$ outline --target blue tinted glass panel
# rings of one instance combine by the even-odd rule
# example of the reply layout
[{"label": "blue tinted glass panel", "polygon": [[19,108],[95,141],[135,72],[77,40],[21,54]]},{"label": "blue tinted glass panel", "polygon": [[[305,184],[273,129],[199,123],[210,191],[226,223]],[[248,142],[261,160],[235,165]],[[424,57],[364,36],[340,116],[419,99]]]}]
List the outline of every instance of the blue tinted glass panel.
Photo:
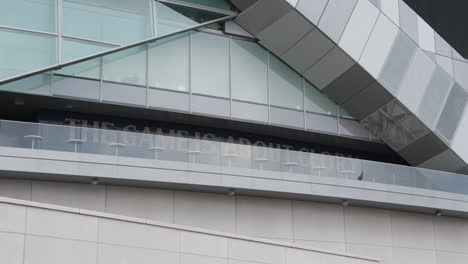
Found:
[{"label": "blue tinted glass panel", "polygon": [[303,95],[302,78],[291,68],[275,56],[271,55],[269,59],[269,64],[270,68],[269,73],[270,97],[270,102],[272,105],[294,109],[299,110],[303,109]]},{"label": "blue tinted glass panel", "polygon": [[228,10],[232,10],[233,8],[229,2],[230,1],[224,0],[180,0],[186,2],[215,8],[219,9]]},{"label": "blue tinted glass panel", "polygon": [[147,0],[121,1],[97,0],[93,1],[85,0],[63,0],[63,34],[71,36],[101,41],[118,44],[123,44],[135,42],[149,38],[153,36],[152,23],[152,15],[151,2]]},{"label": "blue tinted glass panel", "polygon": [[56,32],[56,23],[57,11],[56,6],[57,0],[1,0],[0,17],[0,25],[48,32]]},{"label": "blue tinted glass panel", "polygon": [[57,64],[56,53],[57,37],[40,34],[10,30],[0,29],[0,80],[10,77]]},{"label": "blue tinted glass panel", "polygon": [[183,6],[173,4],[156,2],[156,19],[157,35],[159,36],[182,30],[187,28],[192,27],[198,24],[206,22],[220,18],[227,15],[210,12]]},{"label": "blue tinted glass panel", "polygon": [[267,51],[262,47],[256,43],[247,41],[232,39],[231,46],[231,79],[232,95],[233,99],[266,104],[268,103],[267,77]]}]

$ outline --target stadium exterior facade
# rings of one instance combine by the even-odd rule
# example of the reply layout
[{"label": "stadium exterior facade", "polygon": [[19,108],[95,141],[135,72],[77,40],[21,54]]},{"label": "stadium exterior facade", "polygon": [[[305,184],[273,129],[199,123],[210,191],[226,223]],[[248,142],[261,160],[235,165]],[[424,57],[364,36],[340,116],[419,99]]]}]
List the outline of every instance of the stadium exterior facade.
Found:
[{"label": "stadium exterior facade", "polygon": [[468,260],[468,111],[468,62],[401,0],[89,0],[4,0],[0,9],[0,238],[0,264],[215,263],[231,264],[370,263],[402,264],[411,263],[458,264]]}]

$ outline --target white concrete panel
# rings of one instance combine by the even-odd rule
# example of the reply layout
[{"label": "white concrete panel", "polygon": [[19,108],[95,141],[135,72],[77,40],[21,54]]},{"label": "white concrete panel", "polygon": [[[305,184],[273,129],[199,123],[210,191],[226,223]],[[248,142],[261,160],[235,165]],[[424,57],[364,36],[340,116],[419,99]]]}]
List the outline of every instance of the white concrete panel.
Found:
[{"label": "white concrete panel", "polygon": [[0,196],[5,197],[24,200],[30,200],[31,198],[31,181],[24,180],[4,179],[0,179]]},{"label": "white concrete panel", "polygon": [[139,188],[119,186],[107,186],[106,208],[106,212],[146,219],[172,223],[173,221],[173,191],[154,189]]},{"label": "white concrete panel", "polygon": [[418,26],[419,46],[423,49],[427,51],[435,53],[436,52],[435,43],[435,32],[427,22],[419,16],[418,15],[417,20]]},{"label": "white concrete panel", "polygon": [[[412,249],[406,248],[393,248],[393,250],[392,259],[394,264],[420,263],[429,264],[436,264],[435,252],[431,250]],[[447,264],[449,263],[445,263],[443,264]]]},{"label": "white concrete panel", "polygon": [[435,43],[436,53],[447,57],[452,57],[452,48],[436,31],[435,36]]},{"label": "white concrete panel", "polygon": [[221,258],[227,258],[228,254],[228,239],[224,237],[220,237],[216,236],[197,233],[189,232],[181,232],[181,252],[185,253],[202,255]]},{"label": "white concrete panel", "polygon": [[307,79],[317,87],[321,90],[331,83],[333,81],[352,67],[355,63],[351,58],[342,51],[343,50],[336,45],[332,50],[323,57],[315,64],[308,69],[304,74],[305,78]]},{"label": "white concrete panel", "polygon": [[24,235],[22,234],[4,233],[0,232],[0,263],[9,264],[23,264],[23,255],[24,239]]},{"label": "white concrete panel", "polygon": [[57,239],[48,237],[26,236],[25,249],[24,264],[65,264],[63,263],[72,264],[96,264],[97,252],[97,247],[95,242],[87,242],[72,240]]},{"label": "white concrete panel", "polygon": [[390,246],[379,246],[371,245],[359,244],[355,244],[347,243],[346,246],[346,252],[352,254],[360,256],[364,256],[378,258],[382,263],[387,264],[393,263],[392,260],[392,247]]},{"label": "white concrete panel", "polygon": [[285,254],[285,248],[273,245],[257,243],[243,240],[233,239],[229,239],[229,259],[243,260],[247,261],[264,263],[275,264],[284,264]]},{"label": "white concrete panel", "polygon": [[399,19],[400,23],[400,27],[414,42],[418,43],[418,27],[417,18],[418,16],[415,11],[408,6],[403,0],[399,0],[399,13],[400,17]]},{"label": "white concrete panel", "polygon": [[338,43],[345,27],[358,0],[345,0],[347,1],[339,0],[329,0],[320,20],[318,26],[323,32],[335,42]]},{"label": "white concrete panel", "polygon": [[468,260],[468,254],[459,253],[442,251],[438,251],[437,250],[436,255],[437,264],[449,264],[447,263],[454,264],[466,264]]},{"label": "white concrete panel", "polygon": [[435,245],[434,238],[434,229],[431,215],[400,212],[393,211],[391,214],[391,227],[394,247],[402,247],[409,248],[433,250]]},{"label": "white concrete panel", "polygon": [[314,29],[282,55],[281,58],[290,66],[300,73],[305,71],[314,64],[329,51],[334,47],[334,44],[321,32],[317,29]]},{"label": "white concrete panel", "polygon": [[446,251],[451,251],[460,252],[468,254],[468,222],[466,219],[450,217],[434,217],[435,241],[437,250]]},{"label": "white concrete panel", "polygon": [[153,264],[157,263],[172,264],[180,264],[179,260],[180,258],[178,253],[164,251],[154,250],[139,248],[135,248],[118,246],[110,245],[99,245],[99,249],[98,264]]},{"label": "white concrete panel", "polygon": [[468,135],[468,107],[465,107],[465,108],[464,112],[460,121],[451,145],[452,149],[464,160],[467,161],[468,159],[468,139],[466,135]]},{"label": "white concrete panel", "polygon": [[418,49],[415,56],[412,61],[406,74],[406,76],[398,93],[397,98],[402,102],[404,106],[410,109],[414,114],[417,110],[422,99],[426,89],[431,79],[431,77],[436,67],[435,62],[422,50]]},{"label": "white concrete panel", "polygon": [[82,184],[66,183],[52,182],[32,181],[32,187],[31,200],[33,201],[53,204],[103,212],[105,209],[105,187],[100,185]]},{"label": "white concrete panel", "polygon": [[367,42],[378,17],[380,12],[372,3],[367,0],[359,0],[353,12],[342,36],[339,42],[339,46],[346,52],[355,60],[358,61],[365,46]]},{"label": "white concrete panel", "polygon": [[207,256],[194,255],[186,254],[181,254],[180,259],[180,264],[228,264],[228,259],[224,258],[219,258]]},{"label": "white concrete panel", "polygon": [[0,231],[13,232],[17,232],[21,233],[25,231],[26,208],[20,206],[7,204],[0,204]]},{"label": "white concrete panel", "polygon": [[323,13],[325,8],[328,1],[329,0],[316,0],[312,1],[308,0],[300,0],[296,7],[297,10],[301,13],[315,25],[318,23],[320,18]]},{"label": "white concrete panel", "polygon": [[386,210],[381,210],[353,207],[346,207],[345,210],[346,228],[345,226],[346,234],[346,243],[352,243],[385,246],[392,246],[392,236],[390,212]]},{"label": "white concrete panel", "polygon": [[243,234],[256,237],[292,239],[292,206],[291,201],[287,200],[272,199],[252,197],[247,197],[239,196],[237,199],[237,213],[236,217],[237,221],[237,232]]},{"label": "white concrete panel", "polygon": [[235,233],[235,202],[234,197],[225,195],[205,193],[187,192],[180,192],[175,192],[174,211],[174,223],[184,225],[199,227],[219,231]]},{"label": "white concrete panel", "polygon": [[468,90],[468,62],[461,61],[456,59],[453,60],[454,73],[454,77],[457,82],[466,90]]},{"label": "white concrete panel", "polygon": [[315,240],[335,242],[344,242],[344,218],[342,206],[338,205],[319,203],[297,201],[293,201],[293,215],[294,235],[294,239],[305,240]]},{"label": "white concrete panel", "polygon": [[399,26],[399,5],[398,0],[383,0],[385,1],[381,1],[381,9],[383,13],[387,16],[398,26]]},{"label": "white concrete panel", "polygon": [[295,10],[293,10],[269,26],[258,34],[257,37],[262,45],[272,52],[278,56],[282,55],[285,51],[315,27],[309,22]]},{"label": "white concrete panel", "polygon": [[100,219],[99,228],[99,243],[108,243],[136,247],[173,251],[179,251],[180,243],[180,231],[165,228],[140,224],[107,219]]},{"label": "white concrete panel", "polygon": [[368,71],[373,77],[377,79],[381,71],[387,57],[392,47],[396,37],[400,29],[394,24],[384,15],[380,15],[373,30],[366,46],[359,61],[362,67]]},{"label": "white concrete panel", "polygon": [[320,263],[321,261],[321,255],[320,253],[303,250],[290,248],[286,248],[286,252],[285,253],[286,257],[285,264],[301,264]]},{"label": "white concrete panel", "polygon": [[82,240],[89,241],[97,241],[98,223],[98,219],[95,217],[80,215],[49,210],[37,208],[28,208],[26,231],[29,234],[58,237],[61,238]]},{"label": "white concrete panel", "polygon": [[436,53],[436,60],[439,65],[453,78],[453,62],[451,57],[449,57],[438,55]]}]

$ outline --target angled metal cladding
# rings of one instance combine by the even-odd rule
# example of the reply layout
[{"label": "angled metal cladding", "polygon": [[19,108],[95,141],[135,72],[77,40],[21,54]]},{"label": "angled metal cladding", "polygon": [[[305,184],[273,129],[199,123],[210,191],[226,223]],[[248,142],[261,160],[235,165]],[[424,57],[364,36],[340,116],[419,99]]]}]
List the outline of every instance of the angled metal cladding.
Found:
[{"label": "angled metal cladding", "polygon": [[259,0],[238,5],[241,1],[232,1],[242,12],[236,19],[237,23],[259,39],[260,43],[283,60],[338,104],[342,105],[363,124],[380,137],[412,165],[441,170],[468,173],[468,142],[465,138],[468,132],[468,114],[464,115],[468,95],[467,91],[468,61],[454,55],[454,50],[401,0],[372,1],[366,0]]}]

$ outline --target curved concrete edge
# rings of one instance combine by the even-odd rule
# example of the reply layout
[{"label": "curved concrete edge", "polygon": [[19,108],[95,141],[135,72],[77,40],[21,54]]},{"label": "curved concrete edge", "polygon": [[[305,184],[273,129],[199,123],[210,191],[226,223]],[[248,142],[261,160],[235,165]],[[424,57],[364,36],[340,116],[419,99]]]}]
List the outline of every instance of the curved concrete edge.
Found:
[{"label": "curved concrete edge", "polygon": [[254,195],[259,194],[277,197],[312,200],[321,200],[339,203],[344,200],[348,200],[357,205],[376,207],[392,208],[398,210],[414,210],[426,213],[433,213],[437,210],[441,210],[447,215],[463,217],[468,217],[468,196],[464,195],[400,186],[368,182],[354,181],[336,178],[253,170],[243,170],[198,164],[99,155],[41,150],[36,150],[0,147],[0,163],[4,164],[1,169],[3,177],[66,181],[89,183],[95,178],[99,178],[100,183],[135,185],[184,189],[200,189],[213,192],[225,192],[229,189],[235,189],[238,194]]},{"label": "curved concrete edge", "polygon": [[324,250],[310,247],[306,247],[294,244],[265,239],[256,238],[252,237],[235,234],[227,233],[192,227],[149,220],[113,214],[75,208],[56,205],[42,203],[16,199],[4,197],[0,197],[0,203],[48,210],[73,214],[96,217],[127,222],[171,229],[175,230],[186,231],[201,234],[234,239],[282,247],[286,248],[297,249],[326,254],[345,257],[354,259],[363,260],[371,262],[380,263],[380,259],[364,256],[360,256],[352,254],[346,254],[329,250]]}]

